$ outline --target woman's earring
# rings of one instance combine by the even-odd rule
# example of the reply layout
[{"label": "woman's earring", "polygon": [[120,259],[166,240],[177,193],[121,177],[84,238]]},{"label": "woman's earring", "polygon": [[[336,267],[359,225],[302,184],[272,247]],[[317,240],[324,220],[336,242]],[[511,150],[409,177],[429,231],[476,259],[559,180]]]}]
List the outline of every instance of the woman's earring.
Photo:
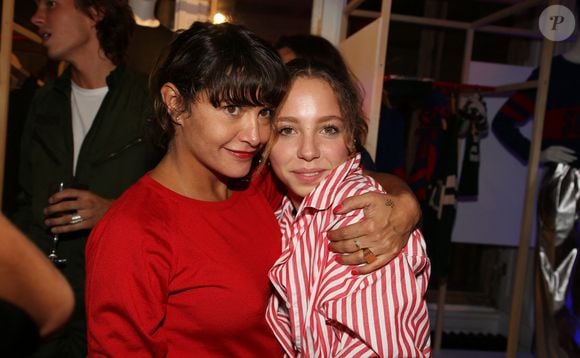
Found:
[{"label": "woman's earring", "polygon": [[178,124],[182,124],[182,120],[181,119],[183,112],[178,112],[175,108],[171,108],[170,111],[170,115],[172,118],[173,122]]}]

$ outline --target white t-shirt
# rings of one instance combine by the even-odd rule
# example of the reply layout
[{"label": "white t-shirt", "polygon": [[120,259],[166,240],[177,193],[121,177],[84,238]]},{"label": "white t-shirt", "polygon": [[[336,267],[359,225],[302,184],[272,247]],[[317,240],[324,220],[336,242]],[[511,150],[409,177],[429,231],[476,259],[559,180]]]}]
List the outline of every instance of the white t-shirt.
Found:
[{"label": "white t-shirt", "polygon": [[108,87],[107,86],[94,89],[89,89],[81,88],[72,81],[71,82],[72,89],[71,94],[72,125],[74,149],[74,157],[73,166],[75,173],[81,146],[85,137],[88,132],[105,97],[108,91]]}]

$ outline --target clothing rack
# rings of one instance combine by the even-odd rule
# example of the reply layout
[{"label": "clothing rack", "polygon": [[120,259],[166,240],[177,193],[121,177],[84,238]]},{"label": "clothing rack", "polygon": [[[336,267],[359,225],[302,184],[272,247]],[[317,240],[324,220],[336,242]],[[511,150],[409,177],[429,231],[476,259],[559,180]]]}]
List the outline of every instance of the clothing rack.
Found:
[{"label": "clothing rack", "polygon": [[391,80],[422,82],[431,83],[433,87],[451,90],[459,92],[479,92],[481,95],[488,96],[502,95],[506,93],[529,89],[538,88],[538,81],[534,80],[498,86],[489,86],[474,84],[470,84],[457,82],[439,81],[429,78],[395,75],[386,75],[384,78],[384,82],[393,81]]},{"label": "clothing rack", "polygon": [[[489,94],[502,93],[527,88],[537,88],[531,143],[523,211],[522,216],[516,266],[514,277],[506,356],[510,358],[515,357],[517,352],[524,285],[534,210],[534,196],[538,172],[543,124],[546,108],[549,80],[554,43],[543,37],[538,80],[502,86],[483,92]],[[382,22],[383,26],[378,27],[382,32],[381,36],[388,34],[388,22],[396,21],[427,26],[460,29],[466,31],[462,70],[462,83],[467,81],[472,54],[475,31],[538,39],[542,38],[537,32],[529,30],[490,25],[491,24],[524,10],[545,4],[546,0],[523,0],[494,13],[472,22],[451,21],[443,19],[418,17],[391,13],[391,0],[382,0],[381,12],[361,10],[357,9],[365,0],[351,0],[337,12],[338,22],[342,23],[341,40],[345,38],[348,16],[354,16],[375,18]],[[447,285],[443,284],[439,290],[438,308],[434,348],[435,352],[439,351],[441,346],[442,326],[444,300]],[[377,130],[372,121],[378,121],[378,117],[374,118],[369,115],[370,121],[369,130]],[[549,0],[547,5],[559,5],[559,0]],[[323,0],[314,0],[315,5],[319,3],[329,4]],[[368,137],[376,140],[376,136],[371,133]],[[383,58],[383,69],[386,56],[386,49]],[[376,148],[376,143],[371,143],[371,148]],[[372,104],[376,107],[380,106],[380,102]],[[313,23],[321,20],[313,18]],[[334,38],[331,32],[329,38]]]},{"label": "clothing rack", "polygon": [[495,87],[489,86],[477,85],[462,83],[449,82],[441,81],[434,81],[432,86],[439,88],[452,90],[460,92],[478,92],[491,91],[495,91]]},{"label": "clothing rack", "polygon": [[473,84],[462,83],[458,82],[440,81],[428,78],[414,77],[409,76],[393,75],[386,75],[384,79],[385,82],[392,81],[406,81],[423,82],[430,83],[433,87],[461,92],[475,92],[492,93],[497,91],[496,87]]}]

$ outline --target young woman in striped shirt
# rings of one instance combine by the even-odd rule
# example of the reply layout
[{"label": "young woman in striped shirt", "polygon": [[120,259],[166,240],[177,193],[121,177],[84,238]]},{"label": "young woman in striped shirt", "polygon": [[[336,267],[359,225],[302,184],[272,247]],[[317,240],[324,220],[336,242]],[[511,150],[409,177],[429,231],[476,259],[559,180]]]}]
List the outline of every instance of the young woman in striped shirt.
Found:
[{"label": "young woman in striped shirt", "polygon": [[[360,156],[355,150],[355,143],[365,137],[367,127],[361,109],[360,94],[349,76],[335,72],[325,66],[299,59],[288,64],[291,78],[290,89],[278,110],[274,124],[276,135],[270,153],[270,163],[279,180],[287,187],[287,193],[277,214],[283,237],[282,254],[268,274],[276,290],[269,303],[267,320],[288,356],[341,357],[422,357],[431,355],[428,310],[424,299],[430,272],[430,265],[421,233],[417,230],[412,233],[407,245],[399,255],[386,266],[368,275],[353,275],[351,269],[338,263],[334,254],[328,250],[327,231],[363,220],[363,210],[354,211],[347,214],[335,214],[336,209],[345,198],[369,192],[384,192],[381,186],[371,178],[362,175]],[[372,251],[355,241],[368,263],[375,259]]]}]

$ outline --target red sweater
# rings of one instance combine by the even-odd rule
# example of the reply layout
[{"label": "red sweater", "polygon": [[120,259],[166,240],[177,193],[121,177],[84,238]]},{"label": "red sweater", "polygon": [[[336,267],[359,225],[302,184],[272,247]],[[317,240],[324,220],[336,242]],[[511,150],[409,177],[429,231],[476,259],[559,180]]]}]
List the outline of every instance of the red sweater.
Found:
[{"label": "red sweater", "polygon": [[273,357],[282,355],[282,350],[266,323],[265,311],[271,291],[267,275],[268,271],[280,254],[280,231],[271,207],[262,193],[251,187],[247,191],[234,192],[230,199],[220,202],[205,202],[184,197],[164,187],[146,175],[125,192],[93,230],[86,246],[86,296],[89,356],[134,357],[202,357],[206,356],[251,357]]}]

